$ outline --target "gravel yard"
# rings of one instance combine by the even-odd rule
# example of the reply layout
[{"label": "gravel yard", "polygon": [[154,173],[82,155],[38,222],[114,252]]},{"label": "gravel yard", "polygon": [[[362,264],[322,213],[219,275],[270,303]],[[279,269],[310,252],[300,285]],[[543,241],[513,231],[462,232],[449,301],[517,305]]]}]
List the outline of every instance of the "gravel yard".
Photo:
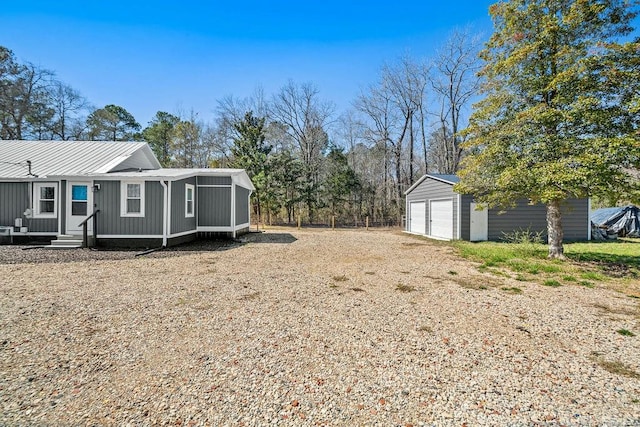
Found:
[{"label": "gravel yard", "polygon": [[0,425],[369,425],[640,425],[640,336],[621,336],[619,329],[640,333],[638,301],[608,289],[573,286],[551,288],[480,272],[472,264],[456,257],[449,246],[392,231],[328,230],[274,228],[265,233],[245,236],[242,243],[195,244],[183,250],[159,252],[136,258],[132,252],[22,250],[18,247],[0,246]]}]

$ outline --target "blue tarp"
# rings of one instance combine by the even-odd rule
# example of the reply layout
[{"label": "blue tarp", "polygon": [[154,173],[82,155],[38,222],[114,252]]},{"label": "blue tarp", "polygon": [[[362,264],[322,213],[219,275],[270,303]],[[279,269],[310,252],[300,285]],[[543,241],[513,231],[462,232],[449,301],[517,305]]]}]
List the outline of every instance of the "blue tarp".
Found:
[{"label": "blue tarp", "polygon": [[592,231],[592,238],[598,240],[618,237],[640,237],[640,208],[633,205],[629,205],[624,207],[620,207],[604,208],[596,210],[591,213]]}]

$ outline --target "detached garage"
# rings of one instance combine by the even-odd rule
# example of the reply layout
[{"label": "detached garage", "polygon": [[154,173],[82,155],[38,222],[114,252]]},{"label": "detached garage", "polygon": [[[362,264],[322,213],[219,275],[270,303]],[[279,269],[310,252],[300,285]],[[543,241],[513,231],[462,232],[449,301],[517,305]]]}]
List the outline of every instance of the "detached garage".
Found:
[{"label": "detached garage", "polygon": [[[452,186],[460,180],[454,175],[427,174],[422,177],[405,192],[407,217],[406,232],[443,240],[459,239],[472,241],[499,240],[504,239],[504,234],[527,229],[533,232],[542,232],[546,240],[546,207],[542,205],[531,205],[525,200],[518,202],[515,208],[504,211],[497,209],[488,209],[478,210],[472,196],[457,194]],[[589,199],[570,199],[563,208],[563,216],[562,220],[565,240],[571,241],[590,240]]]}]

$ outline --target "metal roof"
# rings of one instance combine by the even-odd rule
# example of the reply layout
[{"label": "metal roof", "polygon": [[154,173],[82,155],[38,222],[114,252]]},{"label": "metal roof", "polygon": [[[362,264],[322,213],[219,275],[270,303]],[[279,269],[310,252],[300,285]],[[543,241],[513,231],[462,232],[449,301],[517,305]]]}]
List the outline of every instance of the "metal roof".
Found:
[{"label": "metal roof", "polygon": [[443,181],[453,184],[458,183],[460,179],[457,175],[449,174],[428,174],[430,177]]},{"label": "metal roof", "polygon": [[429,178],[449,184],[453,185],[460,181],[458,175],[444,174],[425,174],[408,189],[404,192],[405,196],[426,179]]},{"label": "metal roof", "polygon": [[139,178],[147,179],[151,178],[176,180],[188,178],[194,176],[229,176],[236,177],[236,182],[242,186],[251,190],[256,190],[244,169],[218,168],[159,168],[161,169],[150,170],[132,171],[94,174],[90,175],[95,178],[115,179],[126,178],[134,179]]},{"label": "metal roof", "polygon": [[[143,142],[85,141],[37,141],[7,140],[0,142],[0,178],[23,179],[52,176],[75,176],[109,172],[127,169],[159,169],[160,165],[147,144]],[[29,176],[27,161],[31,161],[31,171],[33,175]]]}]

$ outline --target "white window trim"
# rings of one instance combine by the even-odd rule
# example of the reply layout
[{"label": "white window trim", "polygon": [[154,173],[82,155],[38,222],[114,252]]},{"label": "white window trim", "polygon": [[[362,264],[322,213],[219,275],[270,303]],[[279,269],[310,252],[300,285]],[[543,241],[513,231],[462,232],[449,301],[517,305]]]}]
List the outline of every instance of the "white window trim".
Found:
[{"label": "white window trim", "polygon": [[[57,182],[35,182],[33,185],[33,218],[57,218],[59,193],[59,188]],[[40,189],[44,187],[54,187],[54,208],[52,213],[41,213],[40,210]]]},{"label": "white window trim", "polygon": [[[121,208],[121,217],[145,217],[145,181],[121,181],[121,196],[120,200]],[[132,184],[136,184],[140,185],[140,212],[131,213],[127,212],[127,186]]]},{"label": "white window trim", "polygon": [[[186,218],[190,218],[195,217],[195,186],[191,184],[185,184],[185,216]],[[191,189],[192,198],[191,203],[192,211],[190,214],[188,211],[188,190]]]}]

